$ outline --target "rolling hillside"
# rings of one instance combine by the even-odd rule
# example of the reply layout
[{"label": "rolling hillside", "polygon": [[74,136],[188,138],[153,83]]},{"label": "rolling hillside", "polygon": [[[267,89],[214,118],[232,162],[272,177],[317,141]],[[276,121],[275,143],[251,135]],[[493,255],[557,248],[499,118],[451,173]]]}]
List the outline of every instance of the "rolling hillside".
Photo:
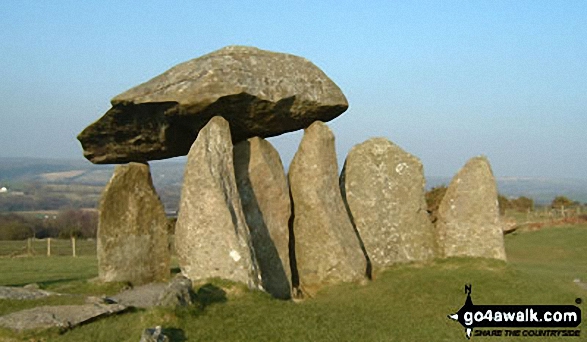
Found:
[{"label": "rolling hillside", "polygon": [[[81,158],[77,159],[6,158],[0,158],[0,188],[6,187],[8,192],[0,194],[0,205],[4,201],[13,205],[22,202],[31,210],[52,209],[65,206],[82,207],[95,207],[104,186],[112,175],[113,165],[95,165]],[[534,199],[537,204],[548,204],[556,195],[564,195],[575,201],[587,203],[587,179],[564,179],[507,177],[497,179],[499,192],[509,197],[525,196]],[[173,160],[157,161],[151,163],[154,184],[167,210],[176,211],[180,195],[185,158],[178,158]],[[428,177],[428,188],[444,184],[449,184],[451,177]],[[0,206],[0,211],[9,211],[6,206]],[[51,208],[42,207],[50,204]]]}]

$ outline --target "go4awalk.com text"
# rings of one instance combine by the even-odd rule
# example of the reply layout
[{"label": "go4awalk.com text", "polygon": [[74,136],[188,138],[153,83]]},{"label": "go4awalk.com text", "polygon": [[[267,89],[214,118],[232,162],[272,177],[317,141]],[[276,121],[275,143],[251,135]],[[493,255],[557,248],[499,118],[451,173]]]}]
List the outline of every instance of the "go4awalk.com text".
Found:
[{"label": "go4awalk.com text", "polygon": [[[474,305],[471,298],[471,285],[466,285],[465,290],[467,297],[464,305],[455,313],[447,316],[451,319],[458,321],[465,329],[466,337],[477,336],[507,336],[540,337],[575,337],[581,335],[581,330],[576,328],[581,324],[581,309],[574,305]],[[581,299],[575,299],[577,304],[581,303]],[[565,329],[551,329],[553,328],[567,328]]]}]

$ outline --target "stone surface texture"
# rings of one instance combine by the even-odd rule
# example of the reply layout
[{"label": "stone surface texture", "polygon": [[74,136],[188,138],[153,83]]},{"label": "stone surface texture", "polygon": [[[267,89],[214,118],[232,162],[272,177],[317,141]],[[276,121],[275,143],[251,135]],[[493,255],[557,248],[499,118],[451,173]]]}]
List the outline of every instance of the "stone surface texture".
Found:
[{"label": "stone surface texture", "polygon": [[435,239],[433,227],[428,216],[424,194],[425,180],[420,160],[384,138],[374,138],[353,147],[347,157],[340,179],[341,191],[349,212],[374,269],[378,269],[401,262],[419,261],[432,259],[435,255]]},{"label": "stone surface texture", "polygon": [[131,163],[117,166],[112,177],[103,192],[100,204],[99,224],[97,238],[97,250],[100,280],[107,282],[129,282],[136,285],[157,281],[168,280],[170,271],[170,257],[166,215],[162,204],[153,186],[149,165],[140,163]]},{"label": "stone surface texture", "polygon": [[294,212],[293,229],[295,237],[295,254],[300,288],[303,293],[311,296],[325,285],[363,279],[366,274],[366,259],[343,202],[338,182],[338,167],[334,142],[334,135],[324,123],[317,121],[305,130],[303,138],[290,166],[289,173],[289,181]]},{"label": "stone surface texture", "polygon": [[41,306],[31,309],[16,312],[6,315],[0,317],[0,327],[2,327],[17,331],[34,330],[38,329],[59,328],[65,330],[70,329],[83,323],[114,314],[126,310],[125,306],[117,304],[110,305],[102,304],[86,304],[84,305]]},{"label": "stone surface texture", "polygon": [[283,165],[278,153],[269,142],[261,138],[255,137],[237,144],[234,148],[234,162],[236,181],[246,221],[251,233],[252,242],[258,262],[261,275],[263,288],[275,297],[287,300],[291,295],[291,276],[289,256],[289,233],[288,224],[291,214],[289,191]]},{"label": "stone surface texture", "polygon": [[145,308],[150,308],[156,306],[173,307],[188,306],[192,304],[192,300],[195,296],[192,287],[192,282],[181,274],[178,274],[167,283],[155,282],[131,288],[121,292],[118,294],[105,299],[128,307]]},{"label": "stone surface texture", "polygon": [[213,118],[200,132],[189,153],[185,171],[175,235],[176,249],[182,274],[193,281],[202,280],[216,277],[247,284],[252,288],[258,288],[260,284],[260,276],[252,245],[250,234],[242,209],[234,174],[233,149],[228,121],[219,116]]},{"label": "stone surface texture", "polygon": [[446,257],[459,256],[482,257],[506,260],[506,255],[504,246],[503,231],[499,216],[496,183],[488,160],[484,157],[475,157],[468,161],[464,167],[453,178],[439,206],[436,228],[438,243],[442,256]]},{"label": "stone surface texture", "polygon": [[141,338],[139,342],[168,342],[170,341],[168,337],[163,333],[161,326],[158,326],[154,328],[145,329],[142,334]]},{"label": "stone surface texture", "polygon": [[158,305],[159,299],[164,292],[168,285],[167,283],[159,282],[151,283],[134,287],[123,291],[113,296],[106,298],[106,300],[129,307],[142,308],[150,308]]},{"label": "stone surface texture", "polygon": [[54,295],[60,295],[53,292],[43,290],[36,288],[27,288],[26,286],[23,288],[19,287],[5,286],[0,286],[0,299],[21,300],[31,300],[43,298]]},{"label": "stone surface texture", "polygon": [[191,280],[180,274],[178,274],[172,279],[159,296],[157,300],[157,306],[170,307],[185,307],[193,304],[193,300],[195,297],[195,293],[193,292]]},{"label": "stone surface texture", "polygon": [[84,156],[94,163],[119,163],[168,158],[187,154],[198,133],[214,115],[222,115],[230,124],[234,143],[256,136],[267,137],[305,128],[316,120],[329,121],[343,113],[348,107],[347,100],[337,85],[312,63],[301,57],[243,46],[229,46],[192,60],[180,64],[158,76],[111,99],[112,108],[101,118],[82,131],[78,136],[84,150]]}]

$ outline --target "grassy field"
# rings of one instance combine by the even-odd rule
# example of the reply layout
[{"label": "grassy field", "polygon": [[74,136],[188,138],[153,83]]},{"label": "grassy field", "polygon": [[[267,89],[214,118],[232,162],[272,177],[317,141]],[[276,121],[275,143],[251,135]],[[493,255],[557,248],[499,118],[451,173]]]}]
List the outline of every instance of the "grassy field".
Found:
[{"label": "grassy field", "polygon": [[[465,298],[463,287],[467,282],[473,285],[472,299],[477,304],[574,304],[576,298],[587,299],[587,292],[572,282],[577,278],[587,281],[587,225],[550,228],[529,232],[517,232],[506,236],[506,246],[509,259],[508,263],[489,260],[460,258],[441,260],[426,264],[411,264],[398,266],[377,275],[375,280],[366,284],[346,284],[327,289],[315,297],[298,303],[275,300],[260,292],[250,292],[238,285],[215,283],[217,291],[199,291],[200,304],[188,309],[175,309],[137,310],[82,326],[61,335],[52,331],[34,334],[15,335],[7,331],[0,331],[0,340],[23,341],[138,341],[143,329],[161,324],[174,341],[466,341],[463,328],[457,323],[447,319],[446,315],[455,312],[463,305]],[[0,285],[21,285],[35,281],[44,288],[67,293],[110,294],[119,291],[121,284],[101,285],[86,280],[97,276],[96,257],[36,257],[32,258],[0,258]],[[69,299],[57,298],[26,302],[0,301],[0,315],[36,305],[83,301],[82,297],[73,296]],[[587,340],[587,330],[583,329],[580,338],[549,338],[548,341],[572,341]],[[529,338],[491,337],[490,341],[515,341]],[[585,316],[585,303],[580,306]]]}]

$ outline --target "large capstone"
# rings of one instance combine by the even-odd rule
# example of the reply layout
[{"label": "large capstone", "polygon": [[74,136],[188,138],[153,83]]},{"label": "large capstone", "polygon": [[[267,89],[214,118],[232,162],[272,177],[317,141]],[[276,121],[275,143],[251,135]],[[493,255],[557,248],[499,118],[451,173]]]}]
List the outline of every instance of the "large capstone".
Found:
[{"label": "large capstone", "polygon": [[344,205],[338,182],[338,167],[334,143],[334,135],[324,123],[317,121],[306,129],[298,150],[291,163],[289,171],[289,182],[294,209],[293,232],[295,239],[295,254],[300,288],[303,293],[312,295],[325,285],[363,279],[366,274],[366,258],[363,252]]},{"label": "large capstone", "polygon": [[384,138],[374,138],[353,147],[347,156],[340,180],[341,190],[352,220],[357,230],[370,261],[374,269],[380,269],[401,262],[419,261],[432,259],[435,254],[435,239],[432,225],[428,216],[424,194],[425,180],[420,160]]},{"label": "large capstone", "polygon": [[278,153],[269,142],[261,138],[255,137],[237,144],[234,148],[234,161],[236,181],[246,221],[251,233],[252,242],[258,262],[261,275],[263,288],[275,297],[283,299],[291,298],[291,277],[289,255],[289,233],[288,224],[291,214],[289,191],[283,165]]},{"label": "large capstone", "polygon": [[170,269],[170,257],[167,224],[167,220],[163,206],[153,186],[149,165],[140,163],[130,163],[126,165],[118,165],[115,169],[112,177],[103,192],[100,204],[99,222],[97,237],[97,251],[99,271],[99,278],[106,282],[130,282],[135,285],[160,280],[165,280],[169,277]]},{"label": "large capstone", "polygon": [[502,227],[499,216],[496,183],[488,160],[484,157],[475,157],[468,161],[464,167],[453,178],[440,204],[438,211],[438,218],[436,222],[437,240],[443,257],[459,256],[482,257],[506,260]]},{"label": "large capstone", "polygon": [[200,132],[189,153],[185,171],[175,235],[175,244],[181,271],[189,279],[197,281],[213,278],[219,278],[248,284],[252,289],[260,286],[258,268],[254,254],[250,235],[242,209],[241,203],[235,180],[233,160],[233,149],[228,122],[221,117],[214,117]]},{"label": "large capstone", "polygon": [[168,158],[187,154],[198,133],[213,116],[220,115],[229,121],[234,144],[255,136],[268,137],[305,128],[316,120],[329,121],[343,113],[348,107],[347,100],[336,84],[322,71],[308,60],[293,55],[262,50],[253,47],[229,46],[195,59],[180,64],[158,76],[111,99],[112,108],[104,116],[81,132],[78,137],[84,150],[84,156],[94,163],[119,163]]}]

